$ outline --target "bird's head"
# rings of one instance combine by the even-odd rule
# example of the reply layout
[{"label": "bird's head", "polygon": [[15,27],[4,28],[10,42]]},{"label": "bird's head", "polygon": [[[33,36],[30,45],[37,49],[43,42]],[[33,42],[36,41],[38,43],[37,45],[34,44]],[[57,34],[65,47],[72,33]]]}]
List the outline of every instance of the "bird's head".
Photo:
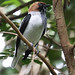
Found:
[{"label": "bird's head", "polygon": [[28,12],[35,11],[46,12],[46,8],[50,6],[50,5],[43,2],[37,2],[33,3],[30,7]]}]

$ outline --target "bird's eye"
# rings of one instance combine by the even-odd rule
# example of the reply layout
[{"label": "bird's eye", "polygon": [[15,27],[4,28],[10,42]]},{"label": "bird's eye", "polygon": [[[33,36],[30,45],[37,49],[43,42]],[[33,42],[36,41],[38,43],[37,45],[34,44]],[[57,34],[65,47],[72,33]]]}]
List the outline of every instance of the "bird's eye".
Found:
[{"label": "bird's eye", "polygon": [[38,7],[39,11],[43,12],[42,11],[44,12],[46,12],[47,8],[47,7],[51,6],[49,4],[39,3],[38,6],[39,4],[39,9]]},{"label": "bird's eye", "polygon": [[45,6],[41,3],[37,4],[39,5],[39,8],[38,8],[40,11],[43,10],[43,6]]},{"label": "bird's eye", "polygon": [[38,7],[43,7],[43,4],[41,3],[37,4],[40,6]]}]

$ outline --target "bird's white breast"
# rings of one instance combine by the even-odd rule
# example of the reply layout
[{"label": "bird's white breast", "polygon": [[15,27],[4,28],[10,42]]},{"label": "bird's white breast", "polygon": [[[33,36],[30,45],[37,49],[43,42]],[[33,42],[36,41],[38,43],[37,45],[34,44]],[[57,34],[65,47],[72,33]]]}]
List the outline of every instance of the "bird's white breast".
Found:
[{"label": "bird's white breast", "polygon": [[32,12],[31,17],[25,31],[23,35],[26,36],[24,37],[28,39],[26,40],[28,40],[35,45],[39,40],[40,39],[44,29],[44,27],[42,23],[42,20],[40,12],[39,13],[35,13],[33,14]]}]

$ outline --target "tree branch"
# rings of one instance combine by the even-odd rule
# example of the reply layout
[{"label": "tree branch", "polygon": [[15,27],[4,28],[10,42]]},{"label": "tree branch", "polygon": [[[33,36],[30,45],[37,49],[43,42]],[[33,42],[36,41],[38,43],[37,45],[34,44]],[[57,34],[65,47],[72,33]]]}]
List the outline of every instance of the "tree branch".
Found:
[{"label": "tree branch", "polygon": [[64,14],[63,15],[64,12],[63,11],[62,0],[53,0],[53,6],[56,20],[57,28],[60,40],[61,45],[64,53],[67,65],[69,71],[69,75],[75,75],[75,65],[74,56],[73,49],[73,45],[70,44],[68,37],[67,28],[65,23]]},{"label": "tree branch", "polygon": [[[21,39],[33,50],[33,52],[37,53],[36,49],[33,47],[32,46],[28,40],[22,35],[14,23],[10,20],[9,19],[9,18],[0,11],[0,15],[6,20],[6,23],[7,21],[16,32]],[[53,75],[57,75],[55,71],[54,71],[52,66],[51,63],[50,63],[39,53],[38,55],[41,60],[46,64],[50,71]]]},{"label": "tree branch", "polygon": [[29,5],[34,2],[36,1],[34,0],[32,1],[31,1],[27,3],[25,3],[19,6],[6,14],[7,16],[14,13],[15,12],[24,7]]}]

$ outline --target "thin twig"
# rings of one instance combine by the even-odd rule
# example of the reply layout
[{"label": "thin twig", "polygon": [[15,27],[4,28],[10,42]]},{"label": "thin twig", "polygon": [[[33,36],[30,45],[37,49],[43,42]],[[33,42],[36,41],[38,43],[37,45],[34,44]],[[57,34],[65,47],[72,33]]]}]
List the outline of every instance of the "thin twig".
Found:
[{"label": "thin twig", "polygon": [[50,48],[45,45],[43,45],[37,44],[40,46],[45,48],[49,50],[56,51],[61,51],[61,49]]},{"label": "thin twig", "polygon": [[54,43],[55,44],[59,46],[60,48],[61,46],[61,45],[49,36],[47,34],[46,36],[42,36],[47,39],[48,39]]},{"label": "thin twig", "polygon": [[0,33],[7,34],[13,35],[17,36],[17,34],[12,32],[0,32]]},{"label": "thin twig", "polygon": [[8,18],[11,20],[12,20],[20,18],[26,16],[28,12],[25,12],[25,13],[18,15],[20,16],[14,16]]},{"label": "thin twig", "polygon": [[[0,11],[0,15],[4,18],[3,19],[7,20],[5,21],[8,22],[13,29],[15,30],[18,35],[23,41],[24,42],[33,50],[34,53],[34,49],[36,54],[37,52],[35,48],[36,47],[32,47],[31,43],[22,35],[14,23],[4,14]],[[41,60],[45,63],[50,71],[53,75],[58,75],[56,73],[53,69],[53,67],[50,62],[47,61],[46,58],[45,58],[39,53],[38,55]]]},{"label": "thin twig", "polygon": [[70,20],[67,26],[67,29],[71,24],[71,20]]}]

